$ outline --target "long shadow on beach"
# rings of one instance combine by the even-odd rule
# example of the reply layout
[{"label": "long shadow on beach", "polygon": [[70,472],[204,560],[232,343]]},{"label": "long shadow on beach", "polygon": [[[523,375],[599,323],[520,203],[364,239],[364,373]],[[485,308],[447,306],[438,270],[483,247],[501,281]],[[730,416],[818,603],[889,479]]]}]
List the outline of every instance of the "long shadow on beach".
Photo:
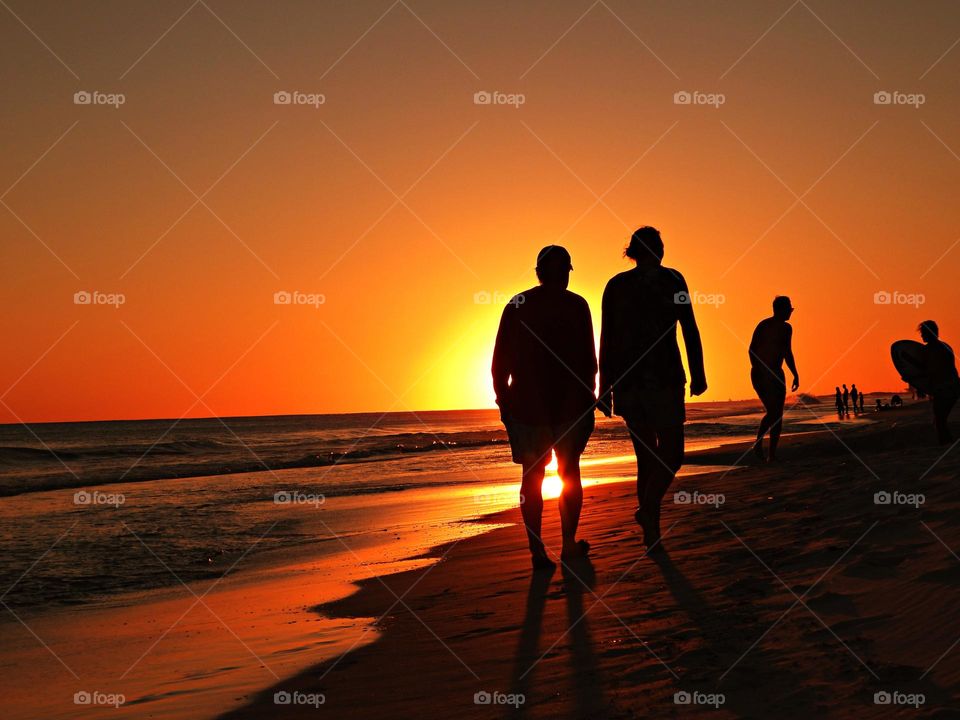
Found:
[{"label": "long shadow on beach", "polygon": [[603,717],[605,706],[602,682],[584,604],[584,593],[591,593],[596,583],[595,569],[587,557],[577,561],[571,561],[563,565],[563,572],[571,648],[571,670],[570,677],[574,692],[575,718]]},{"label": "long shadow on beach", "polygon": [[[566,636],[569,641],[569,681],[573,702],[569,716],[579,718],[604,717],[605,704],[598,664],[584,604],[584,594],[592,592],[596,579],[595,571],[588,559],[566,562],[562,567],[563,592],[566,602],[567,625]],[[524,620],[517,648],[510,692],[523,694],[529,702],[531,698],[532,679],[543,652],[539,645],[549,588],[554,572],[535,572],[531,577]],[[525,717],[529,712],[526,704],[508,713],[509,717]]]},{"label": "long shadow on beach", "polygon": [[[724,708],[740,717],[754,717],[758,710],[756,692],[738,692],[731,680],[724,683],[722,677],[738,657],[744,639],[759,637],[767,628],[756,622],[757,618],[748,612],[719,612],[708,604],[703,596],[676,566],[665,549],[648,555],[659,567],[669,591],[695,627],[702,643],[702,647],[685,653],[681,657],[684,667],[673,667],[680,676],[680,687],[689,691],[697,690],[707,693],[724,693],[726,697]],[[748,654],[749,666],[736,669],[741,673],[749,673],[754,679],[738,690],[748,690],[751,684],[766,683],[768,687],[774,687],[773,674],[786,671],[778,667],[776,660],[757,643]],[[800,687],[802,678],[794,677],[786,687],[795,687],[790,696],[791,711],[796,716],[814,714],[816,709],[816,697]]]},{"label": "long shadow on beach", "polygon": [[[542,632],[543,618],[549,587],[554,571],[546,571],[534,572],[531,576],[528,592],[524,620],[520,632],[511,685],[511,693],[522,694],[526,697],[530,696],[530,680],[533,667],[539,659],[539,642]],[[522,704],[514,714],[518,718],[526,715],[526,707]]]}]

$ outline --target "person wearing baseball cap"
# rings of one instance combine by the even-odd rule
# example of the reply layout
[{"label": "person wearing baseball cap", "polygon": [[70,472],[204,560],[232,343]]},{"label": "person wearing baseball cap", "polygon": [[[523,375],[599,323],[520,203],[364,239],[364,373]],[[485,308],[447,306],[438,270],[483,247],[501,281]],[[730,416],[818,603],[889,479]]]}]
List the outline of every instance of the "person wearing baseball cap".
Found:
[{"label": "person wearing baseball cap", "polygon": [[541,487],[552,450],[556,455],[563,487],[559,502],[562,533],[561,561],[567,562],[587,556],[589,544],[576,538],[583,499],[579,461],[594,427],[595,385],[597,366],[591,315],[587,300],[567,289],[573,267],[569,252],[559,245],[549,245],[538,252],[536,269],[539,285],[512,297],[504,309],[497,336],[492,365],[493,384],[500,412],[511,446],[513,461],[522,466],[521,508],[534,570],[555,568],[541,537],[543,501]]},{"label": "person wearing baseball cap", "polygon": [[[794,311],[790,298],[786,296],[776,296],[772,304],[773,314],[758,323],[754,331],[749,348],[749,357],[751,365],[751,383],[763,405],[765,413],[760,422],[753,453],[761,460],[775,461],[782,425],[786,395],[786,381],[782,366],[785,361],[793,376],[792,391],[796,392],[799,387],[799,376],[792,349],[793,328],[788,322]],[[762,440],[769,431],[769,455],[765,457]],[[843,400],[847,399],[848,394],[844,385]],[[854,405],[856,410],[857,397],[854,393]],[[845,401],[844,408],[848,413]]]}]

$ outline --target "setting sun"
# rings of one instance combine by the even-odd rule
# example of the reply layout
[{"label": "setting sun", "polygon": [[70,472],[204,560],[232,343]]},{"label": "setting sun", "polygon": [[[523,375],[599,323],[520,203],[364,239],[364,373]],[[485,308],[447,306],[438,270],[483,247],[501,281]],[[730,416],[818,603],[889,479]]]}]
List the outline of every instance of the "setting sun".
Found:
[{"label": "setting sun", "polygon": [[544,499],[553,499],[559,497],[563,489],[562,481],[557,473],[558,465],[556,454],[552,453],[551,459],[549,463],[546,467],[546,472],[542,487],[542,495]]}]

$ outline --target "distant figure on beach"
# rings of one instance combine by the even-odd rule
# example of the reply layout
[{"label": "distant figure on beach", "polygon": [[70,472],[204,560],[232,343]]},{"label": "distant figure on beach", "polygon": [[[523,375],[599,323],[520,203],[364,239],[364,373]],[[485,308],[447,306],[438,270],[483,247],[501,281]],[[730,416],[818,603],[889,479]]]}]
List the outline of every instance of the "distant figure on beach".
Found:
[{"label": "distant figure on beach", "polygon": [[492,372],[497,404],[510,441],[513,461],[522,466],[520,501],[534,570],[556,567],[547,554],[541,536],[543,500],[541,487],[552,450],[556,456],[563,487],[559,501],[563,542],[560,559],[571,560],[587,555],[588,543],[575,540],[583,501],[579,459],[594,428],[595,383],[597,365],[591,316],[586,299],[567,290],[572,263],[567,249],[551,244],[538,253],[536,271],[540,284],[511,298],[503,311],[493,355]]},{"label": "distant figure on beach", "polygon": [[843,397],[839,386],[836,386],[835,400],[836,408],[838,413],[838,417],[842,419],[844,415]]},{"label": "distant figure on beach", "polygon": [[763,438],[769,432],[769,461],[775,461],[777,447],[781,433],[786,393],[786,381],[782,366],[785,361],[793,376],[792,391],[796,392],[799,386],[799,377],[792,350],[792,327],[788,322],[794,310],[789,297],[777,296],[773,302],[773,315],[761,321],[754,331],[749,349],[749,356],[751,364],[751,382],[765,408],[765,414],[760,423],[753,451],[760,459],[764,459]]},{"label": "distant figure on beach", "polygon": [[859,394],[859,408],[861,413],[865,412],[864,411],[864,408],[865,392],[861,390]]},{"label": "distant figure on beach", "polygon": [[843,391],[842,396],[845,414],[849,416],[849,391],[846,385],[847,384],[843,384]]},{"label": "distant figure on beach", "polygon": [[603,294],[600,348],[600,389],[597,407],[608,417],[615,413],[623,418],[630,433],[637,458],[637,486],[638,506],[634,517],[643,529],[645,545],[652,550],[659,544],[661,501],[683,462],[686,377],[677,340],[676,328],[679,323],[683,335],[691,379],[690,392],[694,397],[707,390],[701,341],[687,284],[680,272],[663,266],[664,247],[659,231],[646,225],[634,232],[624,255],[636,263],[634,268],[614,276],[608,283]]},{"label": "distant figure on beach", "polygon": [[939,328],[934,320],[925,320],[917,327],[925,346],[925,367],[929,393],[933,408],[935,426],[939,444],[949,444],[954,440],[948,426],[948,418],[951,410],[960,396],[960,380],[956,366],[955,356],[951,347],[939,339]]},{"label": "distant figure on beach", "polygon": [[855,382],[851,388],[850,395],[851,403],[852,401],[853,410],[855,414],[859,412],[859,393],[857,389]]}]

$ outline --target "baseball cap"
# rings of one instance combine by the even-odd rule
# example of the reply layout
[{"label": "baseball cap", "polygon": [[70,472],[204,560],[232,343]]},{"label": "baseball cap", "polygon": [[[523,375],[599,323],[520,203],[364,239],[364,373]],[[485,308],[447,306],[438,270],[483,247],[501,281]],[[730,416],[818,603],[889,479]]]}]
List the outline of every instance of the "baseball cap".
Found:
[{"label": "baseball cap", "polygon": [[570,254],[564,247],[557,245],[549,245],[538,251],[536,268],[541,268],[544,264],[548,257],[552,259],[556,258],[558,262],[564,261],[571,271],[573,270],[572,261]]}]

